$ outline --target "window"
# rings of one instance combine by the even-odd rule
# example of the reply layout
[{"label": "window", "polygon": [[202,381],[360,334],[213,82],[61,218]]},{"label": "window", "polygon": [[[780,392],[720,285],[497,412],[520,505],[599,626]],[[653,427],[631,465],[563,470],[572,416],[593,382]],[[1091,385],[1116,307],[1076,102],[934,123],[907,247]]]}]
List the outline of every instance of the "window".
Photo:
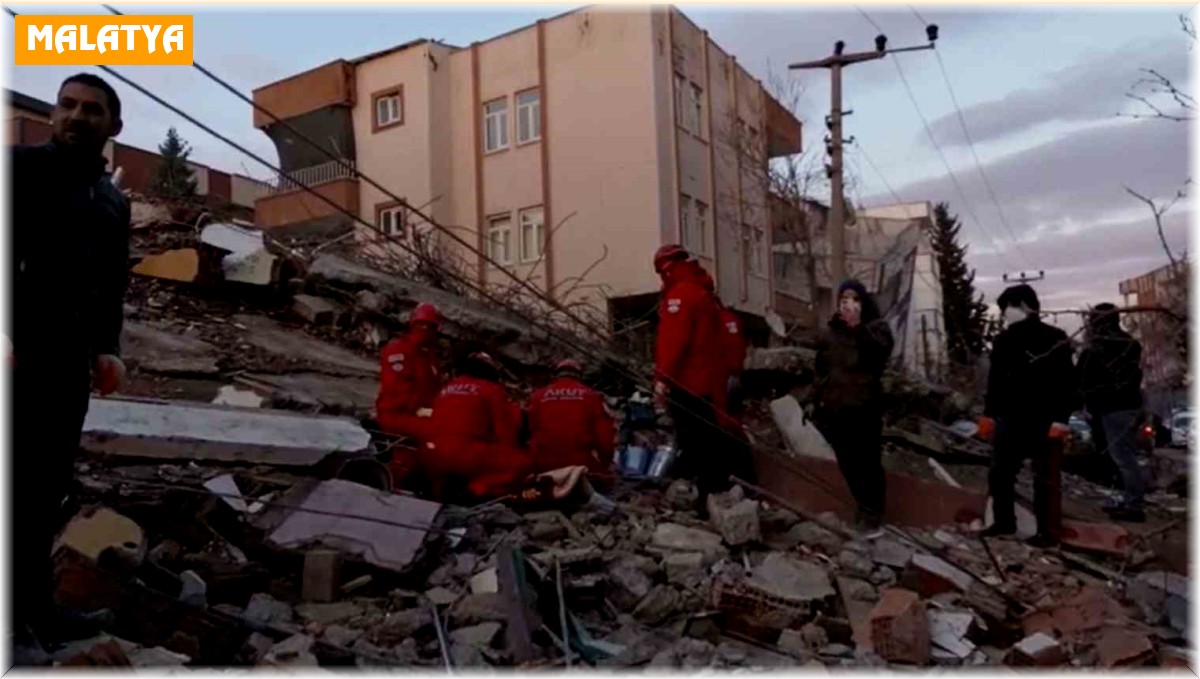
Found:
[{"label": "window", "polygon": [[521,239],[520,245],[521,253],[521,261],[526,263],[535,261],[542,256],[544,243],[544,214],[541,207],[524,210],[520,213]]},{"label": "window", "polygon": [[511,263],[511,218],[507,216],[493,218],[489,220],[488,227],[489,257],[494,261],[502,265],[507,265]]},{"label": "window", "polygon": [[519,93],[516,97],[518,133],[517,143],[525,143],[541,139],[540,100],[540,92],[536,90]]},{"label": "window", "polygon": [[708,206],[704,203],[696,200],[694,204],[696,212],[694,226],[695,234],[694,251],[706,254],[708,253],[707,245],[708,223]]},{"label": "window", "polygon": [[743,283],[745,274],[753,272],[752,235],[752,230],[750,226],[746,224],[742,224],[741,231],[741,255],[743,272]]},{"label": "window", "polygon": [[692,215],[692,202],[689,196],[681,194],[679,202],[679,213],[680,231],[682,243],[685,248],[691,249],[695,246],[692,241],[693,236]]},{"label": "window", "polygon": [[406,221],[403,207],[399,206],[393,206],[391,207],[379,208],[377,212],[377,227],[385,234],[403,239],[407,239],[406,226]]},{"label": "window", "polygon": [[690,96],[688,111],[690,118],[689,122],[691,131],[700,136],[703,118],[702,107],[702,91],[700,87],[692,83],[689,90]]},{"label": "window", "polygon": [[373,94],[373,131],[377,132],[383,129],[403,124],[403,87],[398,87]]},{"label": "window", "polygon": [[751,247],[751,263],[750,272],[761,277],[766,275],[765,246],[765,239],[764,230],[759,228],[753,229]]},{"label": "window", "polygon": [[508,117],[507,98],[502,98],[484,104],[485,112],[485,152],[490,152],[502,149],[508,146]]},{"label": "window", "polygon": [[687,81],[683,75],[676,73],[675,78],[674,92],[676,116],[676,123],[680,126],[687,128],[687,103],[686,99]]}]

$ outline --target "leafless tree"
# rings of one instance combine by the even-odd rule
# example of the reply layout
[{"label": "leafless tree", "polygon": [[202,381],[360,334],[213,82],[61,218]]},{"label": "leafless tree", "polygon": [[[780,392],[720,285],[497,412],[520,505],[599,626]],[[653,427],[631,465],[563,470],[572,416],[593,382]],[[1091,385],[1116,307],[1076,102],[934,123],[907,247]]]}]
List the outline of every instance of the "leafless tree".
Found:
[{"label": "leafless tree", "polygon": [[[1141,75],[1130,87],[1126,93],[1126,97],[1139,103],[1145,108],[1141,113],[1119,114],[1123,117],[1139,119],[1155,119],[1176,122],[1189,122],[1195,117],[1196,101],[1190,94],[1179,87],[1168,77],[1155,69],[1143,68],[1138,70]],[[1181,29],[1188,38],[1189,52],[1197,40],[1195,27],[1187,12],[1179,15]]]}]

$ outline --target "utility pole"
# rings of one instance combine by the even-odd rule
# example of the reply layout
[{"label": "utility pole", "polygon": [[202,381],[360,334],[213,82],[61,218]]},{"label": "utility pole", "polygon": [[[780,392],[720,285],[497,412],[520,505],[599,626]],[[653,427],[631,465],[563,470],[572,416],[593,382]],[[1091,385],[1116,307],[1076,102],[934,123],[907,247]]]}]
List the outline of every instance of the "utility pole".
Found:
[{"label": "utility pole", "polygon": [[[938,26],[932,24],[925,27],[929,45],[888,50],[886,46],[887,38],[882,34],[875,37],[876,51],[843,54],[845,43],[839,40],[835,44],[833,55],[820,60],[789,65],[789,69],[800,70],[822,68],[831,69],[831,112],[825,122],[831,133],[826,138],[826,150],[831,159],[825,170],[831,181],[831,195],[830,218],[828,228],[831,250],[830,268],[831,288],[835,289],[846,278],[843,184],[843,150],[842,119],[844,115],[851,115],[853,111],[843,112],[841,107],[842,71],[844,66],[878,59],[893,53],[933,49],[938,36]],[[814,300],[818,291],[814,290]]]},{"label": "utility pole", "polygon": [[1044,271],[1039,270],[1037,276],[1028,275],[1022,270],[1016,277],[1006,273],[1002,275],[1002,280],[1007,283],[1011,282],[1023,284],[1044,280],[1045,276]]}]

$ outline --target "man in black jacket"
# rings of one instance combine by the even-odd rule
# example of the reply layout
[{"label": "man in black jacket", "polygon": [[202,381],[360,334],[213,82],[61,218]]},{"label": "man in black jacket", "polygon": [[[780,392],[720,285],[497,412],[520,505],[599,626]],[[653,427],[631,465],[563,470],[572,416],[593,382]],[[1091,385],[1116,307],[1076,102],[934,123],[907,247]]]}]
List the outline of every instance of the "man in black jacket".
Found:
[{"label": "man in black jacket", "polygon": [[996,421],[992,466],[989,473],[989,490],[993,501],[994,523],[983,532],[984,536],[1012,535],[1016,532],[1014,484],[1025,457],[1033,458],[1035,501],[1038,531],[1030,543],[1040,546],[1053,546],[1061,539],[1061,451],[1051,446],[1049,438],[1051,425],[1068,421],[1075,392],[1075,378],[1070,341],[1063,331],[1043,323],[1038,316],[1040,304],[1035,292],[1028,284],[1007,288],[997,300],[1007,326],[993,341],[984,414]]},{"label": "man in black jacket", "polygon": [[127,279],[130,209],[127,199],[110,183],[103,151],[108,140],[121,131],[120,100],[110,85],[92,74],[79,74],[62,82],[52,115],[53,139],[47,145],[14,147],[11,152],[13,313],[7,330],[12,343],[13,388],[12,509],[13,621],[18,640],[51,644],[89,633],[97,618],[68,613],[53,606],[51,549],[54,537],[64,521],[63,504],[72,483],[75,457],[92,387],[105,394],[116,390],[124,376],[124,366],[118,357]]},{"label": "man in black jacket", "polygon": [[1094,427],[1102,432],[1100,439],[1107,441],[1107,450],[1120,472],[1124,488],[1123,502],[1105,508],[1115,519],[1136,522],[1145,521],[1142,475],[1137,462],[1136,430],[1141,420],[1142,396],[1141,391],[1142,371],[1140,365],[1142,346],[1120,327],[1119,315],[1114,305],[1105,303],[1096,306],[1088,318],[1087,341],[1078,363],[1080,391]]}]

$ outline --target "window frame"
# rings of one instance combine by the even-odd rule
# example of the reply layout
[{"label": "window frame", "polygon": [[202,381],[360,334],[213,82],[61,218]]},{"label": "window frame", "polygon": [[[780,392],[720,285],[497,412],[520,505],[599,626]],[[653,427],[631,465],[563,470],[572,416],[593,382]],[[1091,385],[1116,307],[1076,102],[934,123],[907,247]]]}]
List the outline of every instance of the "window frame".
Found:
[{"label": "window frame", "polygon": [[[371,98],[371,108],[372,134],[404,125],[405,113],[404,86],[401,84],[372,93]],[[379,116],[379,101],[395,96],[397,103],[397,119],[386,123],[381,123]]]},{"label": "window frame", "polygon": [[[543,257],[545,242],[545,215],[544,206],[538,205],[525,208],[518,211],[517,227],[518,231],[518,256],[520,263],[525,264],[535,263]],[[536,212],[539,217],[535,227],[535,233],[537,237],[535,243],[535,252],[532,257],[527,258],[525,254],[525,216]]]},{"label": "window frame", "polygon": [[[542,101],[540,87],[533,87],[514,93],[515,122],[515,137],[516,145],[520,146],[535,143],[542,140],[543,132],[541,124]],[[521,122],[523,111],[532,109],[534,113],[530,120],[531,131],[536,127],[536,134],[526,139],[521,138]],[[531,94],[537,96],[533,103],[521,103],[521,98]]]},{"label": "window frame", "polygon": [[694,120],[695,128],[688,130],[698,137],[702,137],[702,131],[704,127],[703,94],[703,89],[698,84],[688,81],[688,112],[689,116],[694,116]]},{"label": "window frame", "polygon": [[[375,226],[378,230],[386,235],[393,236],[406,243],[410,241],[407,210],[403,203],[395,201],[380,203],[375,206]],[[389,233],[385,229],[382,223],[382,219],[385,214],[396,214],[399,218],[399,233]],[[393,225],[394,227],[396,217],[393,217]]]},{"label": "window frame", "polygon": [[[513,265],[512,250],[512,233],[513,221],[511,213],[497,213],[486,218],[487,229],[486,234],[487,253],[490,259],[504,267]],[[508,237],[504,244],[505,258],[495,256],[494,249],[493,234],[497,231],[507,232]],[[508,225],[502,228],[496,225],[503,222]]]},{"label": "window frame", "polygon": [[709,255],[708,240],[708,220],[711,213],[711,207],[706,203],[697,199],[693,199],[692,204],[695,214],[695,225],[697,236],[699,240],[698,247],[693,251],[703,255]]},{"label": "window frame", "polygon": [[[483,142],[483,154],[497,153],[508,149],[511,145],[510,132],[509,97],[505,95],[482,103],[483,111],[483,128],[482,132]],[[498,132],[503,138],[503,142],[494,147],[490,147],[488,134],[490,122],[493,117],[501,118],[502,122],[497,128]],[[498,103],[503,103],[503,108],[496,112],[490,112],[488,107]]]},{"label": "window frame", "polygon": [[675,124],[686,131],[690,131],[687,125],[687,96],[686,92],[690,83],[689,79],[684,75],[675,70],[674,74],[673,94],[675,109]]}]

